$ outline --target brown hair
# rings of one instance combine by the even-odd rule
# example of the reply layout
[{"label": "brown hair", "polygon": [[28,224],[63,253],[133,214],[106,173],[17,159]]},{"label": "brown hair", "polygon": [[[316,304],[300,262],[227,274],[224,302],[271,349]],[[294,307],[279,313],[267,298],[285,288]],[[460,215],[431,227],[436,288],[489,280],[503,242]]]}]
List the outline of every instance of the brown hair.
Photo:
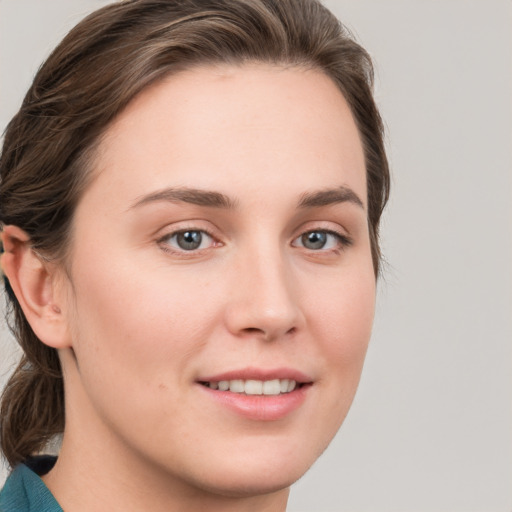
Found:
[{"label": "brown hair", "polygon": [[[69,33],[40,69],[19,110],[8,126],[0,159],[0,225],[17,225],[29,234],[33,249],[47,258],[63,262],[74,210],[85,188],[93,163],[95,146],[110,123],[142,89],[164,76],[196,65],[220,63],[239,64],[249,61],[304,66],[321,70],[335,82],[350,106],[363,141],[367,172],[368,220],[375,273],[379,271],[380,253],[378,239],[380,217],[389,193],[389,172],[384,148],[382,122],[372,96],[373,69],[370,58],[332,14],[316,0],[128,0],[109,5],[91,14]],[[25,354],[3,393],[0,416],[1,449],[12,466],[42,449],[47,441],[64,428],[64,393],[61,369],[56,351],[43,344],[34,334],[6,279],[6,291],[13,321],[12,329]]]}]

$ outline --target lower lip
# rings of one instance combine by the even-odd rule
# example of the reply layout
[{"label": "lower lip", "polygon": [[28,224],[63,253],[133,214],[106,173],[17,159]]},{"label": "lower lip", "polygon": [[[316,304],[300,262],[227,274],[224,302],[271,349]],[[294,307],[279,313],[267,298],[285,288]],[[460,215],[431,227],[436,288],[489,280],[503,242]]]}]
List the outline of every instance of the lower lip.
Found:
[{"label": "lower lip", "polygon": [[199,384],[205,393],[219,404],[236,413],[246,418],[257,421],[275,421],[283,418],[299,408],[305,400],[309,389],[312,385],[303,385],[291,392],[278,395],[249,395],[227,391],[214,390],[203,385]]}]

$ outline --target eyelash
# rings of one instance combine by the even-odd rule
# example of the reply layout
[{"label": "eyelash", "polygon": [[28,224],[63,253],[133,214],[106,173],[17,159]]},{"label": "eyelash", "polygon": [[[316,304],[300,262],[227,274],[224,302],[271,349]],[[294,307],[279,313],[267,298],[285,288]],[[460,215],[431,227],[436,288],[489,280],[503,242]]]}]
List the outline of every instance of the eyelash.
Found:
[{"label": "eyelash", "polygon": [[[170,232],[158,239],[157,241],[161,248],[166,252],[182,256],[194,256],[213,247],[224,245],[217,240],[208,230],[195,228],[186,228]],[[353,240],[346,235],[333,230],[320,228],[318,229],[311,229],[302,233],[292,240],[292,246],[302,248],[313,253],[330,253],[345,249],[353,245]],[[189,250],[181,248],[175,248],[170,245],[169,241],[180,235],[187,233],[199,233],[203,236],[205,235],[212,240],[210,247],[193,249]],[[309,249],[303,245],[299,246],[295,245],[296,242],[307,236],[315,233],[320,234],[324,234],[336,238],[336,247],[325,249],[323,247],[318,249]],[[203,240],[200,241],[202,245]]]},{"label": "eyelash", "polygon": [[[303,233],[297,237],[293,240],[292,244],[306,236],[317,233],[325,234],[334,237],[336,240],[336,247],[332,248],[324,249],[323,247],[317,250],[311,249],[310,250],[315,253],[316,252],[321,253],[332,252],[338,250],[342,250],[347,248],[353,245],[353,240],[349,237],[344,234],[340,233],[336,231],[323,228],[315,229],[308,230]],[[309,248],[303,247],[307,250]]]},{"label": "eyelash", "polygon": [[217,246],[222,245],[220,242],[216,241],[215,237],[208,231],[204,229],[192,228],[186,228],[170,232],[165,235],[158,240],[158,244],[162,247],[163,250],[167,252],[184,256],[191,255],[191,256],[198,253],[209,249],[211,247],[188,250],[180,248],[175,248],[170,245],[169,240],[173,239],[181,234],[190,233],[201,233],[202,236],[206,235],[208,237],[212,240],[213,246]]}]

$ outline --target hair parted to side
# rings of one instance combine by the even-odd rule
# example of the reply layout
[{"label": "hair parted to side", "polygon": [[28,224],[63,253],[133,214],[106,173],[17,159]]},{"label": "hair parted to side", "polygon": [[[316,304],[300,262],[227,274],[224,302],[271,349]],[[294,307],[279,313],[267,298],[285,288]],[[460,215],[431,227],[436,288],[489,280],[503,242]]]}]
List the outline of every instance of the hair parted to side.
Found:
[{"label": "hair parted to side", "polygon": [[[249,61],[300,66],[321,70],[336,83],[349,105],[361,135],[366,160],[368,199],[368,220],[375,273],[379,271],[380,253],[378,239],[380,218],[389,194],[389,172],[384,147],[382,122],[372,96],[373,74],[371,59],[333,15],[316,0],[127,0],[108,5],[87,17],[68,34],[40,69],[19,110],[8,126],[0,159],[0,226],[17,225],[29,235],[33,249],[46,258],[59,262],[65,262],[73,213],[94,167],[95,148],[109,124],[139,92],[162,77],[197,65],[226,64],[239,65]],[[25,354],[3,393],[0,416],[1,449],[12,466],[41,450],[49,439],[64,429],[64,386],[57,352],[45,345],[34,335],[6,279],[6,291],[13,332]]]}]

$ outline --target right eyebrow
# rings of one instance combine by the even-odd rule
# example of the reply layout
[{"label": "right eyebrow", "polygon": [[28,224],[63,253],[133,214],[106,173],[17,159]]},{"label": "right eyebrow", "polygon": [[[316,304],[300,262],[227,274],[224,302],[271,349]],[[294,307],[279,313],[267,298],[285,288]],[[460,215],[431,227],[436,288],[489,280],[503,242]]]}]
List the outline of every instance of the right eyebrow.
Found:
[{"label": "right eyebrow", "polygon": [[131,208],[134,208],[151,203],[163,201],[170,202],[183,202],[201,206],[225,209],[234,209],[237,202],[221,192],[183,187],[179,188],[167,188],[153,192],[138,198]]},{"label": "right eyebrow", "polygon": [[350,188],[346,186],[342,186],[332,189],[326,189],[314,192],[304,194],[299,202],[299,208],[315,208],[332,205],[333,204],[348,202],[356,205],[364,210],[364,204],[360,197]]}]

